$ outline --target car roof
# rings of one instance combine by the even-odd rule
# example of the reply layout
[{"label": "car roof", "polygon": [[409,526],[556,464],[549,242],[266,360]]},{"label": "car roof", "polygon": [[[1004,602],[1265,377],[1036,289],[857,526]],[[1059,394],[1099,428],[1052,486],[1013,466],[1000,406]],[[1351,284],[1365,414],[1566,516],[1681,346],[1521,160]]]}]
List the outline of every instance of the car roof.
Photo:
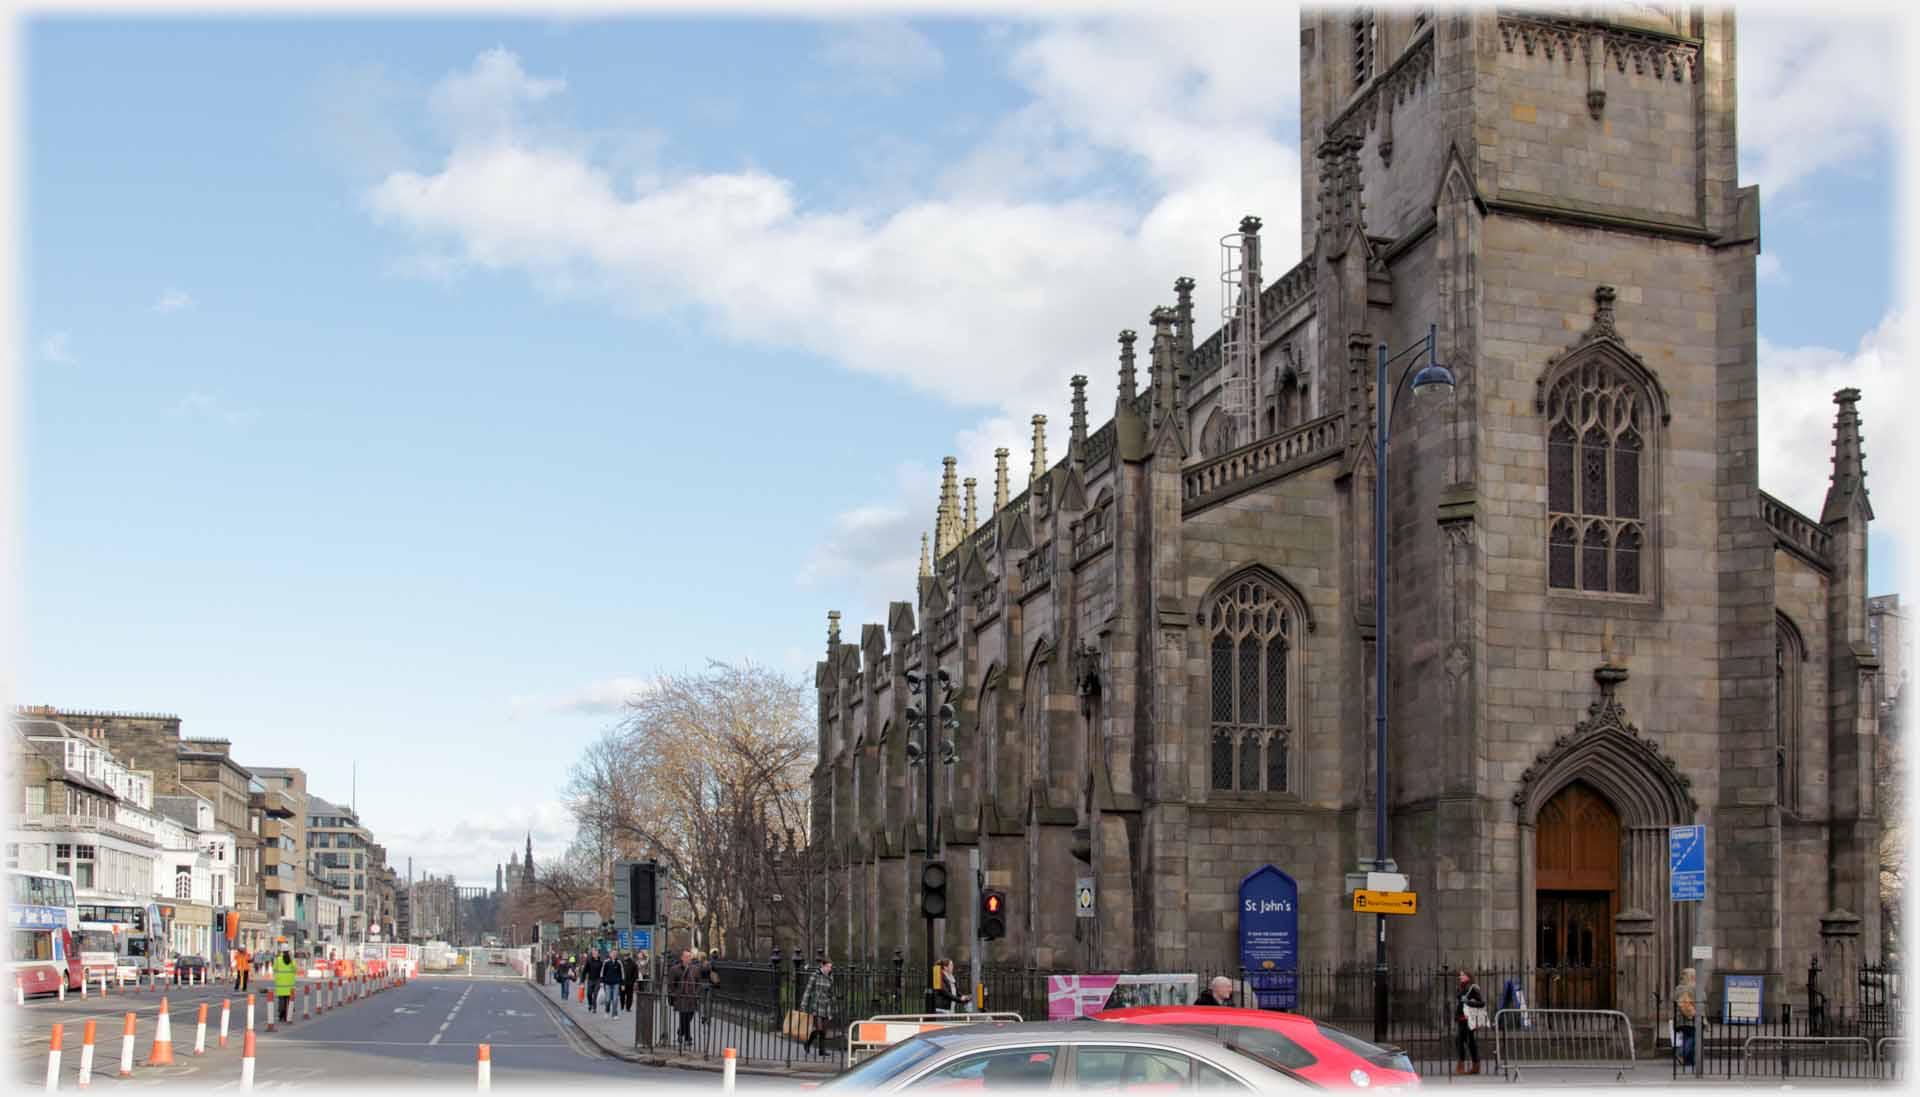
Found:
[{"label": "car roof", "polygon": [[1215,1053],[1223,1046],[1216,1041],[1167,1028],[1089,1024],[1080,1021],[1057,1021],[1053,1022],[1033,1022],[975,1023],[955,1025],[921,1034],[922,1038],[946,1048],[1024,1041],[1080,1044],[1084,1043],[1147,1042]]},{"label": "car roof", "polygon": [[1179,1017],[1181,1023],[1204,1024],[1250,1023],[1268,1027],[1282,1025],[1317,1026],[1317,1021],[1303,1014],[1241,1007],[1171,1005],[1125,1007],[1102,1011],[1092,1016],[1096,1020],[1150,1019],[1158,1017]]}]

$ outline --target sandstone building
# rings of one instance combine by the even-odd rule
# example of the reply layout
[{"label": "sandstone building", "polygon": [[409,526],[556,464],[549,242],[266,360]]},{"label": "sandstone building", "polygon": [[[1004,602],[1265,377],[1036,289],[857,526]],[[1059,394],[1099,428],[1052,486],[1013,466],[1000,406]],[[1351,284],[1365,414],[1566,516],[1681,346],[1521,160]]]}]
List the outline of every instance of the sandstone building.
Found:
[{"label": "sandstone building", "polygon": [[[1519,963],[1562,975],[1559,1004],[1641,1005],[1673,980],[1695,932],[1715,947],[1714,969],[1768,974],[1770,1002],[1816,952],[1828,967],[1877,951],[1874,672],[1867,632],[1867,496],[1858,391],[1837,393],[1831,486],[1819,515],[1798,514],[1758,485],[1755,283],[1760,195],[1737,182],[1735,16],[1689,4],[1566,17],[1490,10],[1307,12],[1300,34],[1304,259],[1276,276],[1262,269],[1257,218],[1230,239],[1224,324],[1206,339],[1187,277],[1141,335],[1119,334],[1119,395],[1110,421],[1090,424],[1079,377],[1064,459],[1048,462],[1038,417],[1027,490],[1010,497],[1005,450],[988,505],[946,471],[931,554],[914,597],[844,638],[834,613],[820,664],[814,841],[829,862],[827,949],[838,958],[924,960],[915,898],[922,854],[920,770],[909,765],[906,670],[945,668],[959,686],[958,764],[940,770],[938,853],[956,871],[937,947],[966,961],[973,956],[974,873],[1010,892],[1013,924],[985,959],[1083,971],[1222,971],[1237,968],[1236,886],[1267,862],[1299,880],[1302,961],[1371,964],[1373,920],[1351,913],[1343,876],[1374,855],[1373,494],[1389,503],[1391,853],[1420,896],[1421,914],[1394,923],[1394,960]],[[1375,345],[1411,348],[1430,330],[1458,382],[1449,399],[1395,399],[1388,477],[1375,482]],[[1711,828],[1705,903],[1668,902],[1667,826],[1698,821]],[[1096,916],[1076,918],[1075,880],[1096,881]]]}]

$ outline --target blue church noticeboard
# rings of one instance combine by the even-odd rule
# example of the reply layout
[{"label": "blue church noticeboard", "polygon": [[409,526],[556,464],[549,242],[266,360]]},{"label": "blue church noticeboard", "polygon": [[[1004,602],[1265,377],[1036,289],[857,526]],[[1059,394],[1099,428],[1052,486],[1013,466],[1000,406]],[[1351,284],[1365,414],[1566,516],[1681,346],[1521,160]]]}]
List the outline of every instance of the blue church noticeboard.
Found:
[{"label": "blue church noticeboard", "polygon": [[1298,885],[1293,878],[1270,864],[1245,877],[1239,888],[1239,925],[1240,959],[1249,986],[1255,993],[1259,1008],[1296,1010],[1298,1001]]}]

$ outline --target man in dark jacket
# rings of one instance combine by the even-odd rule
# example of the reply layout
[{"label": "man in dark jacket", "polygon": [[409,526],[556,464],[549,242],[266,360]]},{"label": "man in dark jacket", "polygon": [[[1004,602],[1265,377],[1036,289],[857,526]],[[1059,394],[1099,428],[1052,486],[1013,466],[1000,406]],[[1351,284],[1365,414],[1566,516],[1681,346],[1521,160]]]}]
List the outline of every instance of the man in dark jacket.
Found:
[{"label": "man in dark jacket", "polygon": [[582,963],[582,978],[585,985],[585,998],[590,1012],[596,1012],[602,964],[602,958],[598,952],[590,953]]},{"label": "man in dark jacket", "polygon": [[607,1012],[610,1017],[618,1017],[625,989],[625,969],[617,953],[610,953],[602,965],[601,980],[606,1000]]},{"label": "man in dark jacket", "polygon": [[672,1007],[678,1016],[679,1024],[676,1042],[681,1046],[690,1047],[693,1041],[692,1024],[699,1002],[699,966],[695,961],[691,950],[683,950],[679,960],[669,972],[667,989]]},{"label": "man in dark jacket", "polygon": [[638,981],[639,967],[637,957],[631,951],[623,958],[622,999],[622,1007],[630,1011],[633,1007],[633,1001]]},{"label": "man in dark jacket", "polygon": [[1194,1006],[1228,1006],[1232,1005],[1233,989],[1232,981],[1224,976],[1217,976],[1210,981],[1209,986],[1200,993],[1195,1002]]}]

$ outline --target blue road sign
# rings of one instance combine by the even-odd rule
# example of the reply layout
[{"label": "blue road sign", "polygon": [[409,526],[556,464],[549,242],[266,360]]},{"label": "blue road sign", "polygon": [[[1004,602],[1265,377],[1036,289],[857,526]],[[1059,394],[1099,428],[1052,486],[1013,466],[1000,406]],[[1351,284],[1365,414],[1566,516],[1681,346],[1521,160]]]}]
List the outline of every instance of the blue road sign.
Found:
[{"label": "blue road sign", "polygon": [[625,929],[618,931],[618,948],[625,950],[641,950],[652,951],[652,928],[640,928],[638,929]]},{"label": "blue road sign", "polygon": [[1692,901],[1704,901],[1706,894],[1705,846],[1706,830],[1703,824],[1669,827],[1670,876],[1671,880],[1670,899],[1675,902]]},{"label": "blue road sign", "polygon": [[1297,1009],[1297,972],[1298,886],[1294,879],[1270,864],[1245,877],[1240,887],[1239,931],[1241,964],[1261,1009]]}]

